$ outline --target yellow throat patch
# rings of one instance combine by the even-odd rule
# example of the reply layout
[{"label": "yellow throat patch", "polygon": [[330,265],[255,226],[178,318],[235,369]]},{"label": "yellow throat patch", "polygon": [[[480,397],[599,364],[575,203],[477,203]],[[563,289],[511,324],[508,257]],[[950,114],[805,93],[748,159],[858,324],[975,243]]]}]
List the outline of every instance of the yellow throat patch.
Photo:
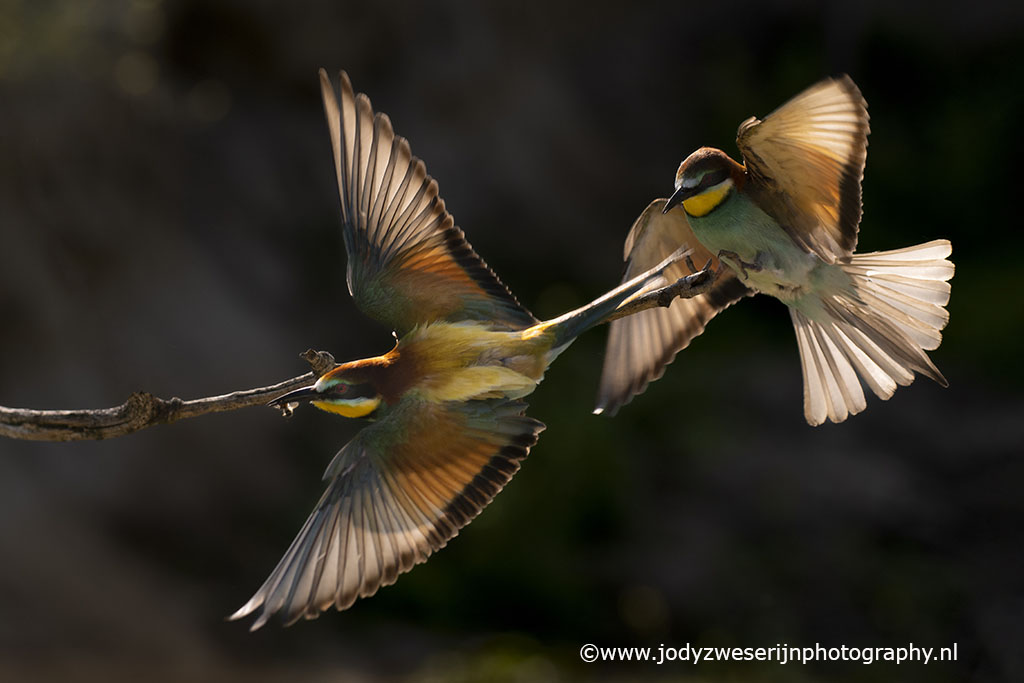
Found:
[{"label": "yellow throat patch", "polygon": [[310,401],[314,406],[324,411],[350,418],[356,418],[363,417],[371,413],[380,405],[380,398],[372,398],[360,397],[362,398],[353,399],[342,402],[324,401]]},{"label": "yellow throat patch", "polygon": [[704,216],[717,207],[727,197],[734,187],[733,181],[728,178],[722,182],[709,188],[700,194],[691,197],[683,201],[682,204],[687,214],[694,217],[700,217]]}]

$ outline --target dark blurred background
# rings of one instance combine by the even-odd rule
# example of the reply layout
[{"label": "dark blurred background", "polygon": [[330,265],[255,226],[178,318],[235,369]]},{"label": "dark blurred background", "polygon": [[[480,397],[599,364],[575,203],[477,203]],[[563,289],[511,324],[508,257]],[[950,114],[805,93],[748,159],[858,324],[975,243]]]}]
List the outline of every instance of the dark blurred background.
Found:
[{"label": "dark blurred background", "polygon": [[[748,115],[763,115],[823,76],[848,71],[864,91],[872,117],[860,249],[886,249],[950,237],[957,266],[945,343],[932,356],[951,382],[948,391],[922,379],[843,424],[809,428],[802,418],[800,367],[789,317],[774,299],[747,300],[715,320],[659,381],[612,420],[590,416],[606,333],[591,333],[560,358],[531,400],[531,414],[549,425],[521,472],[483,515],[432,560],[352,609],[284,630],[274,625],[254,634],[225,620],[264,580],[320,495],[324,464],[360,427],[308,409],[285,421],[266,408],[209,416],[106,442],[63,444],[0,441],[0,680],[475,680],[1024,681],[1024,394],[1021,220],[1010,204],[1019,193],[1020,122],[1024,113],[1024,5],[1004,2],[567,3],[289,3],[243,0],[0,2],[0,405],[46,408],[111,407],[136,390],[191,398],[272,383],[307,371],[297,353],[314,346],[348,360],[390,348],[390,334],[359,314],[346,295],[337,195],[315,69],[343,69],[411,141],[476,249],[538,317],[554,316],[599,294],[621,275],[621,242],[635,217],[653,197],[668,195],[678,161],[703,143],[734,152],[735,126]],[[582,664],[580,645],[683,645],[958,646],[959,661],[946,664]]]}]

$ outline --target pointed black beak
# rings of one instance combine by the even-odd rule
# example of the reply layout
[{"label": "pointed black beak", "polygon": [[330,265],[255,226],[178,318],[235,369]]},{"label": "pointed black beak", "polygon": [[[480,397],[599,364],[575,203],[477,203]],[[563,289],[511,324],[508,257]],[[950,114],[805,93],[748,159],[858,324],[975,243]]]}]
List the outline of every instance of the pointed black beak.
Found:
[{"label": "pointed black beak", "polygon": [[307,402],[316,399],[320,394],[316,390],[314,384],[310,386],[298,389],[280,396],[269,402],[267,405],[280,408],[290,403],[294,403]]},{"label": "pointed black beak", "polygon": [[680,186],[667,201],[663,209],[663,214],[668,213],[673,208],[694,194],[694,193],[697,188],[688,188]]}]

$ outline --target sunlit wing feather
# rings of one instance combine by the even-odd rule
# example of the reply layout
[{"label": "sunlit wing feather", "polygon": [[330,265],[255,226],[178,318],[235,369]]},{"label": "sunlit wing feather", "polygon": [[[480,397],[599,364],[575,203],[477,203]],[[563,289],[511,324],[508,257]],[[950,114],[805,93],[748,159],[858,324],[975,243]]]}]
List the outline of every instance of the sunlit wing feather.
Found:
[{"label": "sunlit wing feather", "polygon": [[407,140],[394,134],[389,118],[383,113],[374,114],[369,99],[363,94],[355,95],[346,72],[340,74],[340,93],[336,93],[325,71],[320,71],[324,107],[330,131],[342,210],[344,240],[348,254],[347,282],[355,302],[366,314],[401,333],[425,322],[471,320],[494,322],[496,326],[518,330],[536,323],[534,317],[521,305],[469,245],[439,196],[436,182],[427,175],[423,162],[412,155]]},{"label": "sunlit wing feather", "polygon": [[[750,292],[735,276],[731,270],[726,269],[719,277],[710,291],[692,298],[675,300],[670,307],[650,309],[612,322],[597,401],[597,412],[613,413],[644,390],[649,383],[659,378],[678,353],[703,331],[707,322],[723,309]],[[662,213],[666,200],[658,199],[651,203],[634,223],[625,243],[624,256],[628,263],[623,279],[626,280],[658,263],[681,245],[687,244],[694,250],[690,258],[698,269],[710,260],[712,268],[718,268],[718,260],[697,241],[682,209],[673,209],[667,214]],[[670,283],[692,272],[684,261],[678,261],[664,273]]]},{"label": "sunlit wing feather", "polygon": [[851,79],[846,75],[818,83],[790,100],[763,120],[752,117],[739,126],[737,144],[744,158],[749,180],[746,190],[788,233],[799,245],[830,263],[849,255],[854,251],[862,211],[861,184],[866,157],[869,117],[865,100]]},{"label": "sunlit wing feather", "polygon": [[437,404],[410,397],[397,404],[385,417],[364,429],[334,457],[324,476],[331,481],[317,506],[269,578],[244,607],[230,617],[234,620],[257,612],[252,628],[257,629],[276,613],[286,625],[302,618],[314,618],[330,607],[346,609],[359,597],[368,597],[442,547],[483,509],[514,475],[545,425],[523,414],[527,405],[521,401],[495,400]]}]

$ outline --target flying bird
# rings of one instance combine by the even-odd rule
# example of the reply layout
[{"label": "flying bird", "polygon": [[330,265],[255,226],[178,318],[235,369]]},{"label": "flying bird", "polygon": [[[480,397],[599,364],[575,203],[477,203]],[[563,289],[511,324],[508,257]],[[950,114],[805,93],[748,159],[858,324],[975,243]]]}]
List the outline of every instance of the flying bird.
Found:
[{"label": "flying bird", "polygon": [[[846,75],[815,84],[761,120],[753,116],[740,124],[736,141],[744,162],[740,165],[720,149],[703,147],[689,155],[678,168],[672,197],[653,201],[635,223],[625,242],[626,279],[636,275],[684,243],[694,248],[691,263],[709,261],[719,274],[711,290],[694,298],[674,301],[670,308],[649,310],[612,322],[595,413],[613,413],[663,374],[665,368],[717,313],[743,297],[762,292],[787,304],[796,333],[803,374],[804,415],[810,425],[842,421],[866,408],[861,381],[883,400],[891,397],[898,386],[910,384],[917,372],[947,387],[947,382],[925,352],[938,348],[948,318],[949,280],[954,275],[950,242],[942,239],[891,251],[854,254],[862,212],[861,189],[869,129],[867,105],[855,83]],[[688,274],[682,261],[665,273],[671,278]]]},{"label": "flying bird", "polygon": [[583,331],[604,321],[619,305],[664,282],[663,271],[685,253],[681,250],[587,305],[547,322],[540,322],[523,307],[468,244],[438,194],[438,188],[404,138],[395,135],[387,115],[374,112],[366,95],[355,95],[347,74],[340,73],[340,95],[322,69],[320,80],[340,195],[349,291],[363,313],[395,330],[397,344],[384,355],[342,364],[318,378],[314,384],[277,398],[271,405],[289,408],[304,401],[338,416],[371,420],[329,463],[323,478],[329,483],[318,504],[266,582],[231,619],[254,614],[253,631],[277,614],[285,624],[316,617],[328,608],[347,609],[359,597],[370,596],[440,548],[477,515],[510,480],[545,426],[527,415],[524,398],[536,388],[550,363]]}]

